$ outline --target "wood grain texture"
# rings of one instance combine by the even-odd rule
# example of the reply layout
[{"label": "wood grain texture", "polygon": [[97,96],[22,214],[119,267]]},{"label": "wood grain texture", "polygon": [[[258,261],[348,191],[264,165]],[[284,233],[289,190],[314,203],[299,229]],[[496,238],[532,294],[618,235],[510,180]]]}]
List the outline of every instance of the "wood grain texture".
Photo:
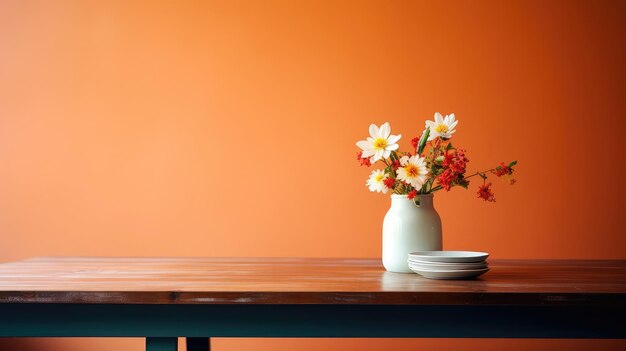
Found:
[{"label": "wood grain texture", "polygon": [[491,271],[477,280],[429,280],[414,274],[401,274],[385,272],[378,259],[269,258],[112,258],[44,257],[0,264],[0,303],[82,303],[111,304],[404,304],[427,305],[587,305],[626,306],[626,261],[494,260],[490,263]]}]

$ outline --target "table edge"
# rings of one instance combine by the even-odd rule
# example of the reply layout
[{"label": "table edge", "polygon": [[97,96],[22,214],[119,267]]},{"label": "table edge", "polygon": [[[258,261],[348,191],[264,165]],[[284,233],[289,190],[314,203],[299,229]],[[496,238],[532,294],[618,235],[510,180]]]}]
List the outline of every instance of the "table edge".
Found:
[{"label": "table edge", "polygon": [[302,291],[288,292],[268,292],[258,291],[236,292],[198,292],[152,291],[143,292],[133,291],[84,291],[78,292],[56,291],[0,291],[0,304],[174,304],[207,305],[232,304],[249,305],[285,305],[289,304],[302,305],[312,304],[329,305],[468,305],[481,306],[485,305],[512,306],[626,306],[626,292],[584,292],[580,293],[562,292],[392,292],[351,292],[347,291],[329,292]]}]

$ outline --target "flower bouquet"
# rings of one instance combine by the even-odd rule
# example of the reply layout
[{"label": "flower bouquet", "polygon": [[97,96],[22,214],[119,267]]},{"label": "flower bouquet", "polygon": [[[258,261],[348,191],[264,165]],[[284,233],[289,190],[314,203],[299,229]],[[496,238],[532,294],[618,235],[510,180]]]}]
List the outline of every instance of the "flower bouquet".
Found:
[{"label": "flower bouquet", "polygon": [[411,142],[413,149],[409,152],[400,151],[397,143],[402,135],[392,135],[389,123],[385,123],[379,127],[374,124],[370,125],[369,129],[370,137],[355,144],[362,150],[357,153],[357,158],[361,165],[371,166],[379,162],[384,164],[384,168],[373,170],[366,184],[372,192],[400,194],[419,202],[418,195],[429,194],[442,190],[449,191],[452,187],[459,186],[467,189],[469,185],[469,179],[477,176],[482,178],[483,183],[478,187],[477,196],[486,201],[495,202],[495,197],[491,189],[492,183],[487,181],[489,176],[504,177],[509,184],[516,183],[513,177],[514,167],[518,162],[501,163],[495,167],[467,175],[466,171],[469,160],[464,149],[460,149],[453,146],[450,140],[456,131],[457,121],[454,114],[443,116],[439,113],[435,113],[434,120],[428,120],[425,124],[425,129],[420,137],[413,138]]},{"label": "flower bouquet", "polygon": [[489,202],[495,202],[495,197],[491,189],[492,183],[487,181],[492,176],[504,179],[510,184],[516,183],[513,177],[515,162],[503,163],[490,169],[467,174],[467,165],[469,160],[464,149],[457,148],[450,142],[458,123],[453,113],[444,117],[439,113],[435,113],[434,120],[426,121],[422,136],[411,139],[412,149],[408,151],[400,151],[397,143],[402,135],[392,135],[389,123],[385,123],[379,127],[373,124],[369,128],[370,137],[355,144],[362,150],[357,153],[357,158],[361,165],[370,166],[381,162],[384,168],[373,170],[366,184],[372,192],[391,193],[392,204],[383,221],[383,250],[382,259],[384,267],[389,271],[407,273],[411,272],[407,263],[407,254],[417,251],[442,250],[442,221],[433,206],[433,193],[443,190],[448,191],[453,187],[458,186],[468,189],[472,177],[480,177],[482,182],[477,191],[478,197]]}]

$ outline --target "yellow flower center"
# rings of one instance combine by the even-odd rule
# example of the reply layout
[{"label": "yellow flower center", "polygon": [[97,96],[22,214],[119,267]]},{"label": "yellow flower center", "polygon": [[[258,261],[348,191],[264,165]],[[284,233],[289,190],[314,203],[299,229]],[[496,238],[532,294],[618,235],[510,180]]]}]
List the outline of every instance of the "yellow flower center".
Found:
[{"label": "yellow flower center", "polygon": [[383,181],[383,180],[385,176],[384,174],[378,174],[377,176],[376,174],[375,180],[376,182],[380,182]]},{"label": "yellow flower center", "polygon": [[438,124],[435,129],[436,132],[439,133],[446,133],[450,130],[449,129],[447,125],[442,123],[443,124]]},{"label": "yellow flower center", "polygon": [[383,138],[378,138],[376,139],[375,139],[373,144],[375,149],[378,150],[384,150],[387,146],[387,140]]},{"label": "yellow flower center", "polygon": [[405,167],[405,172],[406,170],[407,177],[416,177],[419,173],[419,171],[417,167],[411,164],[410,164]]}]

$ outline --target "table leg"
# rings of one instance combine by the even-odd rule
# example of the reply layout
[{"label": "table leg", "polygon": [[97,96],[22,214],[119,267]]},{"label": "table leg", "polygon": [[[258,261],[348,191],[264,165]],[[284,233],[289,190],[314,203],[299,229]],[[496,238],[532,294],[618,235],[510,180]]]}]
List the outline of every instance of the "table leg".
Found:
[{"label": "table leg", "polygon": [[146,337],[146,351],[177,351],[178,347],[178,338],[174,337]]},{"label": "table leg", "polygon": [[196,337],[187,337],[186,339],[187,351],[210,351],[210,338]]}]

